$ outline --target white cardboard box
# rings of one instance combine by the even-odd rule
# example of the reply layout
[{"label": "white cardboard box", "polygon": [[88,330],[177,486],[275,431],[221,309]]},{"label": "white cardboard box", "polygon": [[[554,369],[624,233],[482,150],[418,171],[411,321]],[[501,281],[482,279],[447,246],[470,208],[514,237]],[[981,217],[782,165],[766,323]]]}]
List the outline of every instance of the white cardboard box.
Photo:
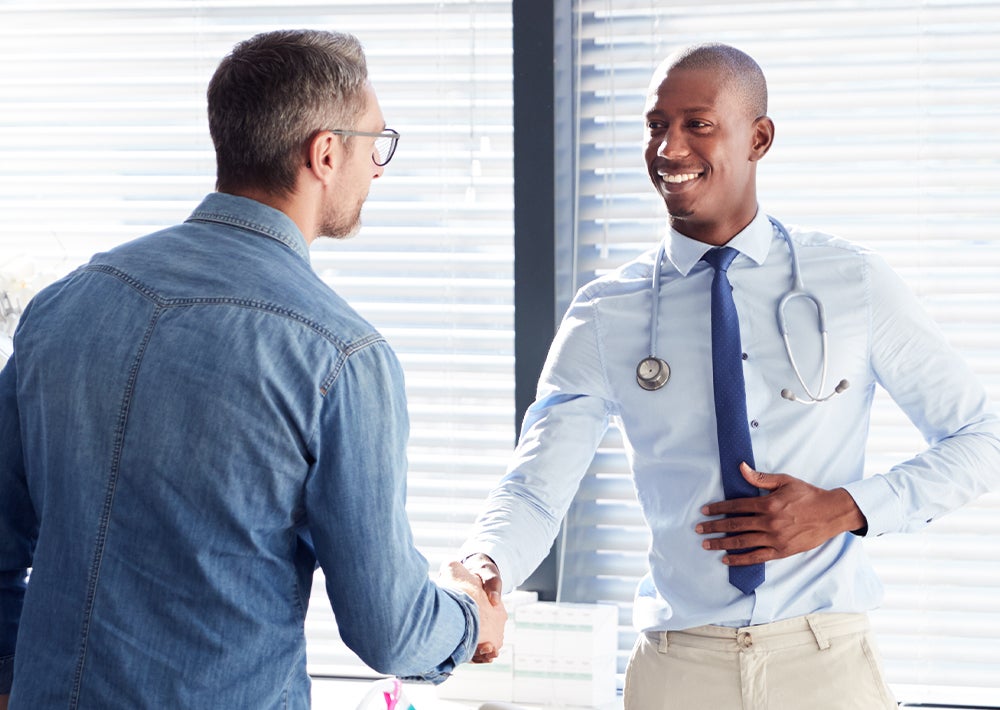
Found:
[{"label": "white cardboard box", "polygon": [[491,664],[462,664],[437,690],[441,699],[462,699],[595,708],[613,706],[616,701],[618,610],[616,605],[537,602],[537,594],[516,592],[503,598],[509,617],[505,631],[504,646],[498,658]]},{"label": "white cardboard box", "polygon": [[615,654],[617,650],[618,616],[618,607],[610,604],[592,604],[539,602],[520,606],[515,610],[518,646],[535,655],[546,655],[560,657],[592,658]]},{"label": "white cardboard box", "polygon": [[464,699],[482,701],[500,701],[509,702],[513,700],[514,656],[513,649],[505,645],[497,659],[487,664],[476,664],[466,663],[457,668],[447,680],[436,688],[440,699]]},{"label": "white cardboard box", "polygon": [[515,658],[513,693],[513,702],[563,706],[600,707],[612,705],[616,700],[616,678],[617,662],[614,654],[591,658],[577,657],[536,656],[518,652]]},{"label": "white cardboard box", "polygon": [[515,702],[599,707],[614,704],[616,697],[618,607],[606,604],[541,603],[520,606],[516,611],[517,641],[514,658],[513,698]]}]

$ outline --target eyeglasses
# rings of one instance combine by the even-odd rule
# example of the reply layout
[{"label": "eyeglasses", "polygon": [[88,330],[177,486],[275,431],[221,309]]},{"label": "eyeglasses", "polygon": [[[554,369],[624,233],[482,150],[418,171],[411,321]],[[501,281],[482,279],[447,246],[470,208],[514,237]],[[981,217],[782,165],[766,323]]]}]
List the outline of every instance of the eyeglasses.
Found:
[{"label": "eyeglasses", "polygon": [[389,163],[395,152],[399,138],[399,133],[392,129],[387,128],[381,132],[368,132],[340,129],[326,129],[334,134],[346,136],[357,136],[372,137],[376,138],[372,158],[376,166],[384,166]]}]

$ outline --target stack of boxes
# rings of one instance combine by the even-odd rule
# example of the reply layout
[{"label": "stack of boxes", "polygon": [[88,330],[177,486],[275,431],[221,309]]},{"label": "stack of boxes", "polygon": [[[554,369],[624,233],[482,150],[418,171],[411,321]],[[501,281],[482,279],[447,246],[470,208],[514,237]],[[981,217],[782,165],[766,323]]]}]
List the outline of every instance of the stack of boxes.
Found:
[{"label": "stack of boxes", "polygon": [[498,658],[491,664],[466,664],[458,668],[448,680],[437,689],[441,698],[597,708],[615,707],[616,693],[618,609],[615,605],[537,602],[535,593],[516,592],[503,598],[509,616],[504,639],[504,646]]},{"label": "stack of boxes", "polygon": [[556,702],[564,705],[594,708],[613,704],[616,698],[618,608],[614,605],[541,602],[519,607],[516,612],[517,631],[515,636],[513,702],[549,704]]}]

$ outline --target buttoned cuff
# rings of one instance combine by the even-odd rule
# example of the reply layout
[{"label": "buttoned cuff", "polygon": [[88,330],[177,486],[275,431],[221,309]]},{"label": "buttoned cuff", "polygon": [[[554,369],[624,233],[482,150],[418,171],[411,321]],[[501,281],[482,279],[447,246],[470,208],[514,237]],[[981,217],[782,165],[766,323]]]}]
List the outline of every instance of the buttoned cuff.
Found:
[{"label": "buttoned cuff", "polygon": [[478,645],[479,631],[479,619],[476,604],[471,597],[464,593],[441,586],[441,591],[452,597],[463,611],[466,632],[459,645],[449,659],[442,663],[433,671],[428,672],[420,676],[410,677],[400,677],[401,680],[427,682],[435,685],[444,682],[458,665],[471,661]]},{"label": "buttoned cuff", "polygon": [[852,497],[866,520],[867,528],[864,533],[867,536],[878,536],[886,533],[899,531],[903,528],[904,517],[898,496],[887,479],[882,475],[876,475],[871,477],[842,486]]}]

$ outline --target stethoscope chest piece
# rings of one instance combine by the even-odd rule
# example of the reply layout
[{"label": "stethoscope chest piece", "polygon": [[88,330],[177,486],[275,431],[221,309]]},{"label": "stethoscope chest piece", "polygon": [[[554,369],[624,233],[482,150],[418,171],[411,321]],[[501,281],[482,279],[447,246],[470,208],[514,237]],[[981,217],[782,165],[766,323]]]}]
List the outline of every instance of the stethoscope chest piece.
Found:
[{"label": "stethoscope chest piece", "polygon": [[669,379],[670,375],[670,368],[668,364],[660,358],[651,356],[645,358],[639,362],[636,371],[637,382],[642,389],[649,391],[657,390],[663,387]]}]

